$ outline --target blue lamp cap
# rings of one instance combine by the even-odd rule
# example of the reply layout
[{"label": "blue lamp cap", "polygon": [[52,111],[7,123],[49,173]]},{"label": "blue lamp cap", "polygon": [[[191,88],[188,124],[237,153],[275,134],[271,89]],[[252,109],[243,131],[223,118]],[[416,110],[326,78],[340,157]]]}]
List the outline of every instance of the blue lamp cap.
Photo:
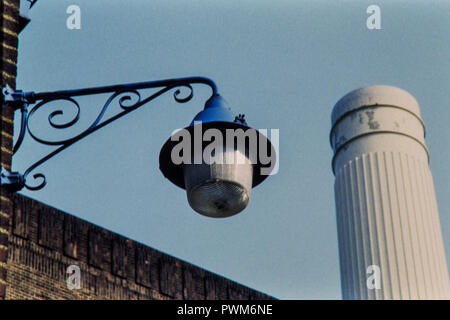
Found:
[{"label": "blue lamp cap", "polygon": [[211,122],[230,122],[234,123],[239,122],[242,124],[246,125],[245,121],[242,115],[240,115],[237,117],[233,114],[231,110],[227,105],[224,99],[218,94],[211,96],[205,104],[204,109],[195,116],[190,125],[194,125],[194,122],[200,122],[204,123]]}]

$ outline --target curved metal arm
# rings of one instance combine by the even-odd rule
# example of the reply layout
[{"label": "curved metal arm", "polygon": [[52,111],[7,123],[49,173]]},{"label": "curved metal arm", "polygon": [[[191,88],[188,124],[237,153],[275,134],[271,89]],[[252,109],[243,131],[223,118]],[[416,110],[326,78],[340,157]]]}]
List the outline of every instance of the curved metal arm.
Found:
[{"label": "curved metal arm", "polygon": [[[92,133],[133,111],[171,90],[177,88],[173,95],[176,102],[183,103],[190,101],[193,96],[192,84],[203,84],[209,86],[212,91],[211,96],[217,95],[217,87],[211,79],[200,77],[187,77],[189,78],[170,79],[100,87],[71,90],[38,93],[30,92],[12,91],[7,88],[3,90],[4,102],[21,106],[22,116],[20,133],[18,139],[13,148],[14,153],[19,149],[27,131],[32,138],[39,143],[59,147],[31,165],[24,173],[20,182],[20,186],[15,185],[14,188],[19,190],[24,187],[30,190],[38,190],[43,188],[46,183],[45,175],[41,173],[34,174],[33,179],[42,179],[37,186],[31,186],[26,183],[27,176],[40,165],[75,143]],[[70,138],[50,141],[39,137],[29,128],[30,120],[37,111],[52,101],[63,100],[72,103],[76,110],[76,114],[71,120],[64,123],[56,123],[53,118],[63,115],[63,110],[59,109],[50,113],[47,120],[50,126],[57,129],[68,129],[77,123],[80,117],[81,108],[74,97],[98,94],[112,93],[106,101],[99,114],[89,127],[80,133]],[[104,115],[108,108],[117,98],[122,111],[111,117],[102,121]],[[138,89],[162,88],[143,99]],[[187,96],[181,97],[180,87],[188,88],[189,92]],[[30,104],[35,104],[30,110],[26,107]]]}]

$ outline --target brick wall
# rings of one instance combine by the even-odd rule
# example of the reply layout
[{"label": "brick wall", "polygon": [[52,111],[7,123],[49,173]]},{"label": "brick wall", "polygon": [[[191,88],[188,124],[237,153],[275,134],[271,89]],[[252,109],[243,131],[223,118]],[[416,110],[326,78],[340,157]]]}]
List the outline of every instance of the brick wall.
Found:
[{"label": "brick wall", "polygon": [[[1,55],[0,64],[1,87],[7,84],[11,87],[15,89],[18,39],[18,33],[20,32],[19,19],[19,0],[2,0],[0,3],[0,41],[1,45],[0,52]],[[8,252],[8,241],[10,220],[12,208],[11,194],[3,188],[0,188],[0,300],[5,298],[7,277],[6,264]],[[0,128],[1,132],[0,141],[0,160],[1,166],[9,170],[11,169],[12,147],[13,123],[13,111],[9,106],[1,105],[1,109]]]},{"label": "brick wall", "polygon": [[[8,230],[9,234],[7,269],[6,299],[188,299],[192,300],[211,299],[273,299],[271,297],[229,280],[117,234],[21,195],[16,194],[12,196],[12,220]],[[81,271],[81,289],[68,289],[66,281],[69,276],[66,269],[70,265],[77,265]]]}]

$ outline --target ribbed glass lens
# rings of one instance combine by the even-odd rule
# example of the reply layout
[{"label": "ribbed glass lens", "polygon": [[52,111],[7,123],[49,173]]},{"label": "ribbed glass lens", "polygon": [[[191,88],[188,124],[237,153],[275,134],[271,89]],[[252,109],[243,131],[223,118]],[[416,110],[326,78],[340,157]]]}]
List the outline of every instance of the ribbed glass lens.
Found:
[{"label": "ribbed glass lens", "polygon": [[[239,151],[232,150],[224,152],[220,155],[224,159],[222,164],[218,163],[208,164],[204,162],[201,164],[190,164],[184,165],[184,175],[188,201],[191,207],[197,212],[204,215],[212,217],[229,217],[242,211],[248,204],[251,192],[253,169],[249,159],[243,156]],[[227,159],[234,159],[233,163],[225,162],[226,157],[231,157]],[[236,160],[240,158],[240,163]]]}]

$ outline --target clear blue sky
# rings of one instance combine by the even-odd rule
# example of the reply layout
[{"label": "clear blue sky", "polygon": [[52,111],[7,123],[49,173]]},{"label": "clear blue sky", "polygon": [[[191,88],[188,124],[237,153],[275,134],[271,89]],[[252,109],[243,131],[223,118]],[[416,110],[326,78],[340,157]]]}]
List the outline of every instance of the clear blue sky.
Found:
[{"label": "clear blue sky", "polygon": [[[31,22],[20,35],[17,88],[29,91],[47,91],[188,76],[206,76],[215,80],[221,93],[235,113],[245,113],[248,123],[256,128],[278,128],[280,132],[279,172],[254,189],[248,208],[238,216],[216,220],[199,215],[189,208],[185,192],[164,179],[158,168],[158,152],[173,130],[187,125],[201,108],[208,90],[197,86],[196,97],[187,104],[176,104],[170,93],[80,142],[36,170],[46,174],[48,183],[44,190],[24,194],[184,260],[281,299],[341,299],[339,267],[331,160],[332,154],[328,139],[332,107],[344,95],[353,89],[372,84],[395,85],[408,91],[418,100],[427,130],[427,137],[447,257],[450,262],[450,173],[448,161],[450,157],[449,95],[450,89],[450,1],[267,1],[129,0],[125,2],[116,0],[40,0],[30,12]],[[47,148],[26,142],[14,159],[13,169],[22,171]],[[87,125],[107,97],[80,99],[85,104],[81,126]],[[367,7],[375,3],[381,7],[381,30],[366,29]],[[81,30],[66,29],[67,6],[77,4],[81,10]],[[52,137],[42,119],[43,134]]]}]

